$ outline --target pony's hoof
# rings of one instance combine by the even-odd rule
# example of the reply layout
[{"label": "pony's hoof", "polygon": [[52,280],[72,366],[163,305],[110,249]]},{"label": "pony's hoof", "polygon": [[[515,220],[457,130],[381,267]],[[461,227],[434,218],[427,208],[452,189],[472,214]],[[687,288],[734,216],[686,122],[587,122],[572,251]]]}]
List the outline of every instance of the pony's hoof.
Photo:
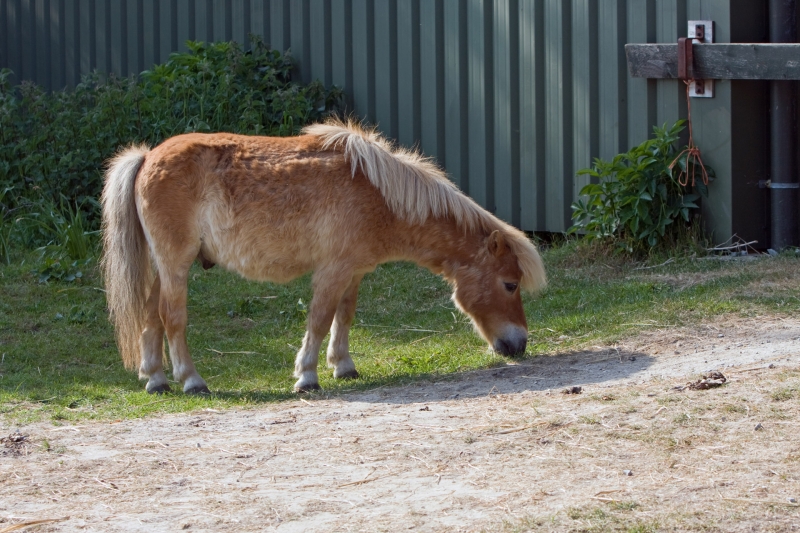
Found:
[{"label": "pony's hoof", "polygon": [[318,383],[314,383],[312,384],[308,384],[300,386],[295,385],[294,392],[302,394],[302,393],[306,393],[314,391],[318,391],[322,389]]},{"label": "pony's hoof", "polygon": [[190,388],[184,391],[185,394],[194,395],[210,395],[211,392],[206,385],[199,385]]},{"label": "pony's hoof", "polygon": [[356,379],[359,377],[359,373],[354,369],[353,369],[334,376],[337,379],[343,379],[345,380]]},{"label": "pony's hoof", "polygon": [[171,387],[165,383],[160,385],[155,386],[146,390],[148,394],[162,394],[166,393],[171,392]]}]

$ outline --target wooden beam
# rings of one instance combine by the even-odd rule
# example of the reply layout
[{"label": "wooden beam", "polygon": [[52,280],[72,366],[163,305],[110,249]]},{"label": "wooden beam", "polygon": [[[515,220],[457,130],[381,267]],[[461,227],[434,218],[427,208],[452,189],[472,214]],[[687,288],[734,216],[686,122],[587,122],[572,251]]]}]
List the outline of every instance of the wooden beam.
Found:
[{"label": "wooden beam", "polygon": [[[800,80],[800,44],[746,43],[748,44],[693,44],[694,65],[689,67],[689,77],[695,79],[795,80]],[[678,78],[677,44],[626,44],[625,49],[629,70],[631,77],[650,78]]]}]

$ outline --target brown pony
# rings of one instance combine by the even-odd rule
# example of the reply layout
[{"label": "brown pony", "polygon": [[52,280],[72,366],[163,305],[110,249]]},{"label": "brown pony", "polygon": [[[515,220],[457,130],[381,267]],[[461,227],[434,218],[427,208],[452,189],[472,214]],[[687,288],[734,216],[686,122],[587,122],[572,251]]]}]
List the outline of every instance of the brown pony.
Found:
[{"label": "brown pony", "polygon": [[501,355],[518,355],[526,349],[527,326],[519,291],[533,291],[545,285],[545,273],[537,250],[523,233],[494,217],[457,189],[439,168],[418,154],[394,147],[374,132],[336,121],[307,127],[301,136],[286,138],[261,137],[226,134],[187,134],[174,137],[151,150],[143,146],[127,148],[110,161],[102,197],[104,252],[102,262],[109,308],[123,362],[130,370],[137,367],[149,393],[170,390],[163,368],[163,339],[166,334],[174,375],[187,393],[207,393],[209,389],[192,362],[185,337],[188,272],[193,261],[200,260],[206,268],[216,263],[247,278],[285,283],[312,270],[314,295],[309,308],[307,330],[295,362],[296,392],[318,389],[318,355],[323,337],[331,330],[326,359],[336,378],[354,378],[358,375],[348,349],[348,334],[355,312],[358,287],[363,276],[385,261],[410,260],[442,276],[454,287],[453,300],[472,320],[479,334]]}]

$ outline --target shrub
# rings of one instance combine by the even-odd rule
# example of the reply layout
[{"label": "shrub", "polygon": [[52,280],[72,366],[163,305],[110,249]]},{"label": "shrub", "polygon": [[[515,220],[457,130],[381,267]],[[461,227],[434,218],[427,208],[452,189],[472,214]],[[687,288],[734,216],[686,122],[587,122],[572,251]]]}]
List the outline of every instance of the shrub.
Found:
[{"label": "shrub", "polygon": [[[655,137],[608,161],[596,158],[593,167],[579,171],[579,175],[587,174],[598,180],[581,188],[580,195],[585,197],[572,204],[574,225],[569,229],[568,233],[582,233],[590,241],[612,242],[619,251],[631,253],[640,252],[675,241],[682,231],[681,219],[685,225],[690,223],[690,210],[698,207],[696,203],[701,194],[707,197],[708,189],[702,178],[700,166],[687,165],[686,157],[681,156],[672,167],[678,153],[675,145],[684,126],[685,120],[679,120],[670,128],[654,128]],[[694,183],[694,187],[682,184],[678,177],[682,172],[689,175],[685,183]],[[710,178],[714,176],[713,170],[705,166]]]},{"label": "shrub", "polygon": [[4,198],[11,189],[8,188],[0,190],[0,260],[9,265],[10,261],[11,233],[12,227],[12,222],[9,211],[3,202]]},{"label": "shrub", "polygon": [[[95,73],[88,75],[72,90],[50,93],[26,81],[13,88],[9,82],[10,70],[0,70],[0,191],[7,191],[0,203],[0,257],[6,254],[9,226],[6,214],[16,210],[41,211],[54,206],[70,210],[79,205],[87,215],[84,231],[98,228],[96,197],[101,193],[103,163],[122,146],[135,142],[146,142],[152,146],[175,134],[194,131],[227,131],[246,134],[287,135],[297,133],[302,126],[336,110],[341,94],[338,88],[325,89],[318,81],[304,86],[291,80],[292,61],[289,54],[271,50],[257,37],[251,37],[251,49],[245,52],[237,42],[202,43],[188,42],[188,52],[172,54],[168,61],[142,73],[138,78],[122,78]],[[61,218],[70,218],[74,213],[64,211]]]},{"label": "shrub", "polygon": [[253,49],[244,53],[236,41],[207,44],[194,42],[187,43],[190,52],[172,54],[169,61],[141,74],[141,95],[137,103],[147,138],[163,139],[186,131],[231,131],[239,133],[285,136],[297,133],[302,126],[318,119],[335,108],[342,92],[335,88],[327,90],[317,81],[305,86],[291,82],[291,55],[268,49],[258,37],[252,37]]}]

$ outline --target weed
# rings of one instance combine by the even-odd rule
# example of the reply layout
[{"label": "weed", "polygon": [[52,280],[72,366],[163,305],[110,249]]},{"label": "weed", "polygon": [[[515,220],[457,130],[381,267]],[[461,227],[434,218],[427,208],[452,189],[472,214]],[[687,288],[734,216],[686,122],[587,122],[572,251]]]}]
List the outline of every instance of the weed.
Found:
[{"label": "weed", "polygon": [[666,439],[667,449],[673,450],[691,447],[692,443],[692,437],[686,437],[685,438],[679,437],[674,438],[670,437]]},{"label": "weed", "polygon": [[785,387],[772,392],[771,397],[774,401],[785,401],[793,399],[797,393],[797,389],[794,387]]},{"label": "weed", "polygon": [[770,417],[777,420],[787,420],[791,419],[793,415],[787,412],[783,409],[771,407],[770,412]]},{"label": "weed", "polygon": [[[512,521],[504,520],[502,523],[502,533],[517,533],[533,531],[539,531],[548,521],[547,519],[536,517],[526,517]],[[496,531],[495,527],[488,529],[482,529],[481,531],[485,533],[491,531]],[[554,518],[549,521],[554,523]]]},{"label": "weed", "polygon": [[691,417],[686,413],[681,413],[673,418],[673,422],[676,424],[681,425],[685,425],[689,423],[691,419]]},{"label": "weed", "polygon": [[614,501],[609,503],[610,509],[621,511],[631,511],[641,506],[636,501]]},{"label": "weed", "polygon": [[731,404],[729,403],[722,406],[721,408],[724,412],[728,413],[739,414],[747,414],[747,408],[740,404]]},{"label": "weed", "polygon": [[13,226],[13,222],[10,215],[10,210],[4,201],[5,198],[12,189],[12,187],[6,187],[0,191],[0,261],[10,264],[11,235]]},{"label": "weed", "polygon": [[67,282],[73,282],[83,279],[83,270],[93,262],[91,258],[84,261],[70,261],[56,250],[49,253],[43,253],[40,258],[37,268],[32,271],[33,275],[37,276],[39,282],[44,283],[55,280]]},{"label": "weed", "polygon": [[655,533],[661,530],[660,525],[658,521],[637,521],[636,525],[631,526],[626,529],[626,533]]},{"label": "weed", "polygon": [[576,507],[572,507],[567,509],[566,513],[568,517],[574,520],[603,520],[607,518],[607,513],[602,508],[598,507],[590,509],[585,509]]},{"label": "weed", "polygon": [[670,395],[672,396],[661,397],[656,400],[660,405],[667,406],[671,404],[678,403],[682,403],[686,401],[684,397],[676,395]]},{"label": "weed", "polygon": [[545,429],[554,429],[562,427],[564,427],[567,423],[568,422],[561,418],[556,417],[558,418],[553,418],[547,421],[547,426],[546,424]]},{"label": "weed", "polygon": [[[678,178],[680,171],[686,172],[686,160],[681,158],[673,169],[676,153],[675,145],[686,121],[680,120],[671,127],[654,128],[655,137],[608,161],[595,159],[593,168],[579,170],[578,175],[587,174],[597,180],[581,188],[580,195],[585,196],[572,204],[574,225],[569,229],[569,233],[583,233],[588,240],[612,243],[615,249],[632,253],[655,248],[658,244],[673,244],[681,234],[680,224],[674,224],[679,220],[690,223],[690,210],[698,207],[695,202],[701,195],[707,196],[707,187],[700,178],[695,185],[698,195]],[[697,175],[701,168],[690,167]],[[714,172],[706,167],[711,177]],[[693,184],[696,176],[690,176]]]}]

